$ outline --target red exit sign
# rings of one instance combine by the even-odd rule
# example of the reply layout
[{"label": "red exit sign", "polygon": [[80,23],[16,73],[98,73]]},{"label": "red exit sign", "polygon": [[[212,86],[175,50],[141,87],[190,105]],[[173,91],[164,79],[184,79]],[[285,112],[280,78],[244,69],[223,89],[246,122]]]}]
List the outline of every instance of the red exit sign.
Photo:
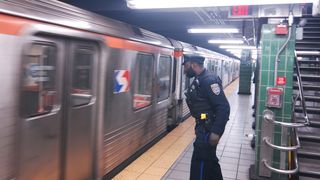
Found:
[{"label": "red exit sign", "polygon": [[251,6],[246,5],[243,5],[239,6],[232,6],[230,15],[234,17],[245,16],[251,16],[252,14],[252,10]]}]

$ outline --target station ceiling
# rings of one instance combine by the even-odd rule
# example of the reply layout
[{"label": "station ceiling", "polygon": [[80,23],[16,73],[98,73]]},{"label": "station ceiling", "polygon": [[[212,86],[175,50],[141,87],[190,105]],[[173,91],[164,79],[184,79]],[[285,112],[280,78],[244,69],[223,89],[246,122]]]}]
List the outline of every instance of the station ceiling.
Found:
[{"label": "station ceiling", "polygon": [[[159,10],[155,9],[149,10],[136,10],[128,8],[125,0],[60,0],[66,3],[94,12],[98,14],[128,23],[174,39],[182,41],[232,56],[230,53],[218,47],[219,45],[207,43],[209,39],[242,39],[245,41],[245,45],[256,46],[259,35],[259,26],[261,19],[240,19],[228,18],[229,7],[192,8],[180,9],[165,9]],[[208,27],[210,26],[224,28],[230,27],[239,29],[239,33],[233,34],[224,33],[220,34],[191,34],[187,32],[187,28],[202,27]]]}]

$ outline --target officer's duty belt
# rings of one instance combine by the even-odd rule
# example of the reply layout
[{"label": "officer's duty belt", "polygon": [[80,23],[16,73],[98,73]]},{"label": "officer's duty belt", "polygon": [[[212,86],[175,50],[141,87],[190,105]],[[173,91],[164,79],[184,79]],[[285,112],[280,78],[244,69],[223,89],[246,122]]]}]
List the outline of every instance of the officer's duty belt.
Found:
[{"label": "officer's duty belt", "polygon": [[201,114],[206,114],[206,118],[208,119],[212,119],[212,121],[215,117],[215,114],[211,112],[207,113],[209,112],[205,113],[196,114],[194,117],[196,119],[201,120],[202,118]]}]

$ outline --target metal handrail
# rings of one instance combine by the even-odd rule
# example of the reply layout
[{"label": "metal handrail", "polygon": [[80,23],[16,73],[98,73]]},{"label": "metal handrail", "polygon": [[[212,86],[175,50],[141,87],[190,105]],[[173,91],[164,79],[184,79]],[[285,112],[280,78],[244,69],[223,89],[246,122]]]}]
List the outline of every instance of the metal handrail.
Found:
[{"label": "metal handrail", "polygon": [[[300,141],[296,132],[295,134],[296,144],[297,145],[288,147],[289,146],[279,146],[272,143],[269,137],[263,137],[263,141],[271,148],[283,151],[294,151],[295,153],[295,166],[296,168],[292,170],[287,170],[279,169],[275,168],[268,164],[268,160],[264,159],[262,161],[267,168],[272,171],[275,172],[283,174],[293,174],[297,173],[299,168],[298,168],[297,149],[301,147]],[[266,109],[268,110],[264,110],[263,115],[264,120],[265,120],[268,122],[282,126],[292,128],[294,128],[294,132],[297,127],[302,127],[306,125],[303,123],[287,123],[283,122],[275,121],[275,117],[274,113],[270,110]],[[297,98],[294,98],[294,102],[295,102]]]},{"label": "metal handrail", "polygon": [[263,118],[269,122],[274,123],[272,124],[282,125],[280,126],[295,128],[299,127],[303,127],[306,125],[303,123],[295,123],[281,122],[273,120],[268,118]]},{"label": "metal handrail", "polygon": [[[274,149],[277,149],[283,151],[294,151],[301,147],[299,139],[297,142],[297,145],[293,146],[279,146],[271,143],[271,139],[268,137],[264,137],[263,140],[268,146]],[[298,139],[300,138],[296,138]]]},{"label": "metal handrail", "polygon": [[262,161],[267,168],[274,172],[280,173],[283,174],[293,174],[297,173],[299,169],[297,155],[295,157],[295,162],[296,166],[295,169],[289,170],[278,169],[273,167],[269,165],[267,160],[265,159],[262,160]]},{"label": "metal handrail", "polygon": [[274,124],[280,125],[286,127],[296,128],[297,127],[302,127],[306,125],[303,123],[291,123],[285,122],[275,121],[274,114],[272,111],[267,109],[268,110],[264,110],[263,115],[264,113],[264,120],[265,120]]},{"label": "metal handrail", "polygon": [[302,84],[301,75],[299,67],[299,65],[297,57],[297,53],[298,52],[294,51],[295,56],[294,60],[295,59],[296,68],[297,74],[297,78],[299,90],[299,93],[301,101],[302,108],[304,116],[306,126],[307,125],[311,124],[310,123],[307,112],[306,108],[306,104],[305,101],[303,88]]}]

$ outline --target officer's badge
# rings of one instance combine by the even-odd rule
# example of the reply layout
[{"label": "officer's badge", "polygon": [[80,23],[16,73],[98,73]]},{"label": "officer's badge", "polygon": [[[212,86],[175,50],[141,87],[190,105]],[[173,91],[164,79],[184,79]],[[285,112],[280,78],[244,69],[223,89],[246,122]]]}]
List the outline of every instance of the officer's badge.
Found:
[{"label": "officer's badge", "polygon": [[210,85],[210,86],[212,90],[212,91],[215,95],[219,95],[220,93],[220,88],[219,84],[215,83],[213,84]]}]

